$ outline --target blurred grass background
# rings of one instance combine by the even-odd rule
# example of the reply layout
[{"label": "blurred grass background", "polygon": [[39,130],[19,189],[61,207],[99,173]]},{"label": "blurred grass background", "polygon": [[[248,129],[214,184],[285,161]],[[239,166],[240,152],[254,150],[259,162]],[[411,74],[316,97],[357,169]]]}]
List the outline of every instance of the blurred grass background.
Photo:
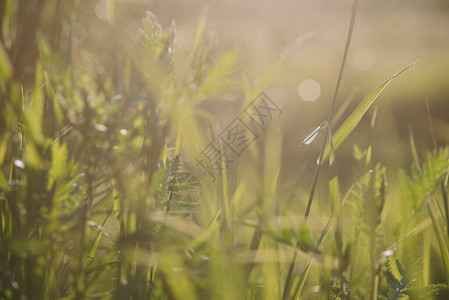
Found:
[{"label": "blurred grass background", "polygon": [[[118,93],[125,74],[126,58],[139,50],[142,21],[146,10],[151,11],[165,29],[175,20],[178,36],[177,45],[188,51],[192,47],[200,20],[206,18],[204,38],[216,46],[212,51],[214,58],[227,51],[237,48],[239,52],[233,87],[199,106],[212,113],[217,123],[213,130],[205,129],[203,133],[212,140],[237,116],[241,114],[245,99],[245,77],[253,87],[258,84],[265,72],[280,56],[283,60],[263,89],[283,110],[281,118],[274,120],[255,146],[247,149],[238,160],[239,167],[229,168],[229,191],[220,191],[228,182],[214,183],[203,181],[203,201],[189,226],[198,224],[209,230],[208,224],[223,208],[223,203],[232,198],[234,211],[228,214],[223,222],[225,242],[207,241],[214,246],[223,242],[225,253],[219,253],[208,271],[216,269],[221,276],[202,276],[211,287],[229,286],[242,275],[242,265],[226,270],[229,261],[244,259],[232,256],[234,250],[247,245],[253,228],[238,228],[238,235],[233,231],[240,221],[255,217],[256,206],[262,203],[263,217],[280,216],[283,209],[290,210],[295,228],[305,207],[321,143],[299,148],[300,143],[308,134],[326,119],[343,53],[351,7],[351,1],[173,1],[98,1],[80,0],[65,4],[59,1],[31,0],[16,2],[16,23],[14,43],[7,35],[8,30],[2,30],[2,39],[14,65],[14,78],[23,85],[25,94],[32,90],[36,68],[35,62],[45,58],[44,43],[38,44],[39,37],[43,36],[53,50],[51,60],[57,62],[51,67],[63,69],[71,61],[78,75],[92,68],[98,83],[104,84],[106,93]],[[376,103],[377,117],[373,133],[369,128],[374,106],[337,152],[339,177],[344,193],[365,171],[352,156],[354,143],[364,148],[373,145],[373,162],[381,161],[387,168],[392,198],[396,199],[397,169],[408,169],[412,159],[409,138],[409,128],[413,131],[418,151],[422,154],[433,147],[424,99],[429,99],[438,146],[449,143],[448,99],[449,93],[449,8],[446,1],[360,1],[352,43],[335,111],[347,104],[339,119],[331,125],[334,132],[343,121],[368,93],[392,75],[410,63],[420,59],[418,64],[396,79],[380,96]],[[318,236],[330,213],[327,182],[330,176],[321,176],[310,220],[313,235]],[[290,253],[281,252],[285,249],[264,236],[261,248],[280,250],[261,257],[267,261],[257,270],[257,274],[272,274],[265,279],[282,280],[285,273],[278,277],[274,275],[272,261],[289,263]],[[389,230],[384,245],[396,240],[409,229],[406,208],[400,220],[386,218]],[[304,101],[298,93],[300,83],[310,78],[320,84],[320,96],[313,102]],[[160,260],[167,274],[183,263],[183,256],[169,254]],[[196,149],[183,148],[183,162],[192,164]],[[445,282],[443,270],[437,269],[430,282]],[[387,216],[393,216],[400,202],[387,203]],[[318,270],[310,274],[312,284],[319,282],[323,274]],[[223,284],[220,280],[223,270],[236,277]],[[175,147],[176,131],[167,136],[168,147]],[[163,245],[169,245],[176,234],[162,235]],[[237,288],[221,293],[227,295],[246,293]],[[88,86],[90,77],[81,77],[81,81]],[[118,90],[108,91],[108,84],[115,86]],[[308,259],[305,255],[301,260],[301,268]],[[417,236],[407,243],[412,244],[421,236]],[[425,220],[427,229],[430,223],[428,215]],[[409,250],[405,247],[400,249],[404,255]],[[178,276],[191,276],[187,271]],[[439,257],[431,263],[439,265]],[[414,251],[422,255],[418,246]],[[117,228],[106,228],[115,233]],[[430,259],[429,251],[424,257]]]},{"label": "blurred grass background", "polygon": [[[188,51],[192,45],[200,18],[206,17],[206,33],[216,46],[213,52],[217,54],[237,48],[239,52],[237,67],[255,85],[274,61],[285,53],[285,59],[263,90],[285,110],[279,124],[282,128],[282,155],[281,182],[309,187],[319,146],[298,147],[302,140],[326,118],[334,89],[343,52],[352,1],[314,0],[278,2],[274,0],[252,1],[175,0],[161,1],[130,0],[112,1],[103,0],[95,1],[78,0],[64,6],[56,1],[29,0],[17,2],[17,35],[23,39],[18,67],[24,69],[20,76],[24,83],[32,81],[37,47],[32,35],[41,32],[49,35],[52,44],[61,50],[59,59],[64,61],[67,48],[67,37],[71,31],[73,52],[96,67],[99,74],[114,76],[123,72],[118,65],[124,50],[137,48],[141,20],[147,9],[154,14],[163,27],[169,26],[175,20],[180,46]],[[383,92],[377,102],[377,122],[371,137],[374,158],[389,166],[388,172],[395,175],[398,168],[408,166],[412,159],[409,141],[409,127],[413,130],[418,151],[423,152],[433,146],[424,99],[428,99],[433,117],[437,140],[441,144],[449,143],[449,6],[445,0],[413,1],[369,1],[360,2],[349,55],[335,111],[349,98],[350,102],[337,122],[332,125],[334,131],[368,93],[387,78],[411,62],[421,60],[418,64],[399,78]],[[217,118],[216,134],[241,112],[244,100],[239,73],[235,78],[237,84],[232,94],[208,102],[204,107]],[[366,116],[359,125],[356,134],[351,135],[338,151],[343,185],[347,188],[358,175],[354,167],[356,163],[352,156],[353,143],[367,147],[370,117]],[[298,93],[300,82],[311,78],[320,84],[321,94],[314,102],[303,101]],[[52,14],[60,14],[60,18],[53,18]],[[33,28],[30,20],[39,24]],[[296,177],[302,180],[292,182]],[[109,15],[112,9],[115,15]]]},{"label": "blurred grass background", "polygon": [[[273,61],[277,59],[282,51],[289,51],[282,66],[264,90],[276,101],[282,104],[285,111],[283,136],[283,172],[288,178],[304,167],[304,162],[313,160],[309,156],[316,156],[316,149],[298,149],[298,143],[325,119],[334,89],[345,41],[350,12],[351,1],[264,1],[161,1],[154,3],[154,11],[164,25],[175,19],[181,41],[187,49],[191,44],[199,18],[203,15],[207,16],[207,30],[215,36],[218,49],[228,50],[236,47],[240,48],[239,64],[251,80],[257,81]],[[373,156],[388,165],[391,172],[409,163],[412,159],[409,141],[409,128],[413,129],[418,150],[425,151],[432,143],[424,98],[428,99],[434,119],[435,133],[440,144],[449,142],[449,80],[449,5],[443,0],[425,1],[361,1],[359,7],[349,55],[337,103],[336,112],[346,98],[351,97],[351,102],[338,122],[332,126],[334,131],[371,89],[412,61],[421,60],[416,66],[387,88],[378,100],[377,122],[372,136]],[[338,154],[345,163],[341,166],[343,172],[348,174],[353,170],[352,147],[354,143],[366,145],[370,118],[364,118],[358,128],[358,132],[343,145]],[[314,102],[304,102],[298,94],[299,83],[307,79],[313,79],[321,85],[321,96]],[[129,8],[128,17],[133,15],[146,5],[134,3],[136,10]],[[217,111],[223,112],[222,105]],[[237,95],[235,101],[241,101]]]},{"label": "blurred grass background", "polygon": [[[325,119],[333,91],[344,46],[350,11],[351,1],[225,1],[115,1],[115,21],[112,26],[108,21],[107,0],[95,1],[80,1],[79,10],[73,24],[73,43],[82,56],[89,56],[93,61],[98,60],[103,72],[120,72],[113,69],[114,60],[118,46],[133,47],[129,42],[138,36],[138,29],[145,10],[150,10],[155,14],[162,26],[168,26],[175,19],[179,41],[186,50],[191,47],[199,20],[205,15],[207,24],[206,32],[216,44],[216,52],[221,53],[235,48],[239,49],[238,68],[246,73],[250,81],[257,82],[265,71],[284,51],[288,51],[283,64],[265,88],[266,92],[284,108],[283,157],[287,159],[294,157],[284,169],[289,175],[297,171],[308,156],[308,150],[297,151],[299,142]],[[417,60],[421,60],[417,66],[398,80],[384,92],[378,104],[378,123],[373,134],[374,156],[392,166],[399,167],[410,162],[411,156],[408,138],[409,126],[413,129],[418,148],[427,149],[431,141],[424,100],[428,98],[435,121],[435,132],[439,142],[449,142],[448,104],[449,88],[449,8],[444,0],[426,1],[361,1],[359,8],[349,56],[337,103],[336,110],[351,94],[351,102],[339,121],[343,121],[369,91],[407,64]],[[238,114],[244,96],[235,94],[230,97],[234,104],[220,102],[221,98],[209,105],[209,110],[220,118],[227,113],[231,116]],[[315,102],[304,102],[298,94],[299,83],[307,79],[312,79],[320,84],[321,94]],[[353,142],[364,144],[363,133],[367,133],[368,121],[365,117],[360,126],[359,135],[346,143],[339,154],[349,160]],[[46,5],[46,10],[41,17],[42,30],[56,31],[51,15],[54,11],[52,5]],[[32,14],[33,4],[40,1],[24,1],[19,7],[19,17],[24,21]],[[22,64],[32,60],[35,47],[31,41]],[[55,36],[68,33],[67,24],[62,24]],[[62,7],[69,18],[71,13],[69,5]],[[63,49],[66,40],[59,40]],[[332,126],[335,131],[338,127],[338,122]]]}]

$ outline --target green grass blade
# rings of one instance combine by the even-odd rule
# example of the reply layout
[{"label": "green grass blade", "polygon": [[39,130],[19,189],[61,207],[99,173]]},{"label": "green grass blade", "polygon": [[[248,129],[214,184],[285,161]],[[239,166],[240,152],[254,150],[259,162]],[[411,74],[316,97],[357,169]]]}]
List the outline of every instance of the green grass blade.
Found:
[{"label": "green grass blade", "polygon": [[289,268],[289,272],[288,270],[287,276],[284,287],[282,300],[284,300],[288,299],[290,292],[291,285],[293,276],[294,265],[295,266],[298,253],[298,249],[296,248],[295,248],[291,262]]},{"label": "green grass blade", "polygon": [[[369,93],[359,105],[351,114],[345,121],[342,125],[332,137],[334,149],[336,150],[345,140],[358,124],[363,116],[372,104],[389,83],[396,77],[403,72],[415,64],[417,62],[413,62],[403,69],[391,77],[386,81]],[[326,161],[330,157],[331,151],[331,145],[329,141],[325,148],[323,157],[322,162]]]},{"label": "green grass blade", "polygon": [[[351,15],[345,47],[345,48],[340,68],[337,80],[336,87],[329,111],[327,122],[328,125],[332,116],[333,110],[336,100],[347,57],[349,50],[351,40],[357,12],[358,0],[354,0],[352,3]],[[310,212],[310,211],[321,167],[326,149],[328,149],[330,154],[330,149],[334,150],[333,143],[329,143],[329,150],[326,144],[326,141],[328,137],[328,133],[327,130],[325,136],[316,168],[315,173],[313,180],[312,186],[304,216],[306,222]],[[289,271],[285,285],[284,289],[283,298],[284,300],[289,295],[291,283],[293,269],[296,262],[297,250],[295,250],[290,265]],[[332,140],[332,135],[330,132],[329,136],[331,136],[330,140]],[[330,124],[326,127],[330,128]]]},{"label": "green grass blade", "polygon": [[331,119],[333,111],[336,101],[341,81],[343,74],[344,68],[346,64],[346,60],[348,55],[352,37],[355,21],[357,13],[358,0],[353,0],[352,5],[350,22],[348,30],[347,36],[344,53],[342,59],[338,76],[334,93],[329,111],[327,122],[329,123]]},{"label": "green grass blade", "polygon": [[[9,134],[7,134],[3,133],[2,138],[2,140],[0,140],[0,165],[2,165],[6,155],[7,147],[9,139]],[[0,172],[0,189],[3,189],[1,190],[6,191],[8,188],[8,184],[3,172]]]},{"label": "green grass blade", "polygon": [[92,242],[87,252],[87,257],[92,259],[93,260],[96,254],[98,246],[100,242],[100,240],[103,235],[103,230],[107,222],[111,216],[114,211],[114,207],[112,207],[109,211],[104,220],[103,221],[102,225],[96,229],[94,229],[98,231],[97,232],[95,239]]},{"label": "green grass blade", "polygon": [[443,261],[448,283],[449,283],[449,250],[446,237],[445,238],[444,230],[443,230],[438,222],[437,215],[436,217],[435,211],[430,202],[427,202],[427,206],[429,214],[431,218],[435,233],[437,237],[438,243],[441,253],[441,257]]},{"label": "green grass blade", "polygon": [[441,191],[444,205],[445,211],[446,222],[446,226],[448,237],[449,235],[449,209],[448,198],[446,190],[444,183],[445,182],[441,182]]},{"label": "green grass blade", "polygon": [[194,250],[209,239],[220,229],[221,223],[219,220],[220,215],[221,216],[223,209],[219,209],[219,210],[215,215],[206,230],[196,236],[188,245],[188,249],[192,249]]},{"label": "green grass blade", "polygon": [[0,42],[0,84],[6,84],[9,80],[13,73],[13,71],[12,64],[4,47]]},{"label": "green grass blade", "polygon": [[310,259],[307,263],[303,272],[301,275],[300,279],[297,286],[295,290],[295,295],[294,299],[298,300],[299,299],[305,283],[307,277],[309,273],[310,269],[312,265],[312,259]]}]

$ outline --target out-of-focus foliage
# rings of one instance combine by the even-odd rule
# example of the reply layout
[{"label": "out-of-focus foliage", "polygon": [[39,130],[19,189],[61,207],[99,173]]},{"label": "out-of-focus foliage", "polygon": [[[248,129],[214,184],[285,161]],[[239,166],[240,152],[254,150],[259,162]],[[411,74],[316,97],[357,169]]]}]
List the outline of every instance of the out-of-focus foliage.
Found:
[{"label": "out-of-focus foliage", "polygon": [[[176,25],[162,26],[152,12],[142,12],[138,22],[127,20],[115,6],[123,2],[111,0],[91,1],[7,0],[0,3],[1,24],[0,39],[0,299],[267,299],[330,298],[337,299],[398,298],[404,295],[423,298],[446,292],[449,275],[447,176],[449,164],[448,148],[430,153],[422,167],[416,165],[410,176],[400,171],[401,197],[397,197],[395,188],[387,183],[388,166],[372,160],[373,144],[366,149],[354,145],[354,156],[360,172],[347,190],[341,187],[338,155],[330,169],[329,189],[317,185],[322,199],[305,217],[301,216],[308,196],[295,184],[286,188],[291,179],[282,177],[282,134],[280,124],[267,126],[257,142],[251,145],[234,168],[226,168],[222,158],[216,180],[210,181],[193,166],[194,157],[208,142],[209,126],[214,127],[214,119],[205,108],[212,100],[239,93],[234,77],[237,61],[236,50],[218,56],[213,39],[206,39],[207,23],[202,19],[190,46],[186,49],[179,43]],[[345,140],[388,81],[372,92],[342,127],[339,143]],[[275,68],[276,62],[254,89],[244,75],[245,94],[250,102],[252,95],[260,92]],[[395,209],[403,203],[413,214]]]},{"label": "out-of-focus foliage", "polygon": [[449,149],[445,147],[434,153],[428,153],[426,162],[422,165],[422,170],[415,164],[412,168],[412,174],[410,178],[402,170],[399,175],[401,182],[403,195],[411,205],[411,212],[415,213],[422,205],[440,185],[446,178],[449,167]]},{"label": "out-of-focus foliage", "polygon": [[[151,296],[174,293],[194,300],[198,296],[194,288],[188,296],[191,279],[183,270],[178,283],[188,287],[181,293],[171,288],[172,272],[180,259],[178,246],[186,242],[186,235],[167,225],[172,214],[161,218],[166,207],[168,189],[178,192],[186,188],[178,182],[170,186],[168,182],[174,171],[178,180],[182,171],[173,169],[167,144],[169,137],[177,132],[183,122],[192,127],[195,120],[195,103],[199,100],[205,101],[229,86],[235,54],[225,54],[215,63],[199,32],[196,48],[187,53],[175,43],[176,31],[175,25],[164,30],[149,11],[143,21],[137,49],[117,48],[125,56],[116,62],[115,67],[123,72],[114,76],[103,73],[104,69],[89,52],[78,54],[76,41],[72,34],[75,14],[80,11],[79,1],[70,6],[58,2],[36,1],[31,9],[24,7],[26,1],[6,1],[2,6],[2,37],[0,45],[1,141],[0,148],[1,244],[1,297],[36,299],[113,297],[119,299],[130,298],[143,299]],[[172,205],[189,212],[198,199],[178,203],[175,196]],[[54,10],[56,28],[48,29],[44,17]],[[155,280],[156,262],[159,252],[167,254],[160,258],[159,274]],[[180,106],[191,113],[179,118]],[[62,28],[57,41],[51,40]]]}]

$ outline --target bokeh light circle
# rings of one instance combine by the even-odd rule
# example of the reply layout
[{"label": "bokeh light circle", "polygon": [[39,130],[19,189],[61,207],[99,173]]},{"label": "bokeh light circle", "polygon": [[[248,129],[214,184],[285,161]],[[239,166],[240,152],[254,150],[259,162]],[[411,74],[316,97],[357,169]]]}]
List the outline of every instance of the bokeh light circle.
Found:
[{"label": "bokeh light circle", "polygon": [[310,79],[308,79],[301,82],[298,89],[298,93],[299,95],[304,101],[311,102],[315,101],[321,94],[321,89],[320,85],[317,81]]}]

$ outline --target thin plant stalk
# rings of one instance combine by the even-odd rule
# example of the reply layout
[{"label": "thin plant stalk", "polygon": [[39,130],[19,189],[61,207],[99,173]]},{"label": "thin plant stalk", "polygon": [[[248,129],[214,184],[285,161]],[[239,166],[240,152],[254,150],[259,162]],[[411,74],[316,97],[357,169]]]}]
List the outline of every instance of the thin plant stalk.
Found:
[{"label": "thin plant stalk", "polygon": [[177,137],[173,162],[169,181],[170,180],[168,188],[168,194],[165,209],[166,212],[170,212],[171,202],[173,198],[174,190],[174,186],[176,181],[177,171],[178,171],[180,158],[182,141],[182,126],[180,126]]},{"label": "thin plant stalk", "polygon": [[[349,50],[354,26],[357,12],[358,0],[353,0],[352,4],[352,8],[350,21],[348,29],[347,37],[343,56],[338,76],[335,91],[331,103],[327,120],[330,128],[330,122],[337,97],[347,57]],[[306,222],[309,215],[318,179],[320,172],[325,148],[327,143],[328,131],[326,131],[319,160],[316,168],[311,190],[309,198],[304,216],[304,222]],[[293,271],[298,253],[298,249],[295,248],[291,261],[287,277],[284,288],[283,295],[283,300],[287,299],[289,296],[290,290]]]},{"label": "thin plant stalk", "polygon": [[[446,226],[447,234],[449,237],[449,209],[447,192],[446,191],[444,181],[440,183],[440,186],[443,200],[445,217],[446,219]],[[431,116],[430,106],[427,98],[425,98],[425,101],[428,118],[433,144],[435,149],[436,149],[437,145],[436,141],[435,132],[432,120],[432,114]]]}]

